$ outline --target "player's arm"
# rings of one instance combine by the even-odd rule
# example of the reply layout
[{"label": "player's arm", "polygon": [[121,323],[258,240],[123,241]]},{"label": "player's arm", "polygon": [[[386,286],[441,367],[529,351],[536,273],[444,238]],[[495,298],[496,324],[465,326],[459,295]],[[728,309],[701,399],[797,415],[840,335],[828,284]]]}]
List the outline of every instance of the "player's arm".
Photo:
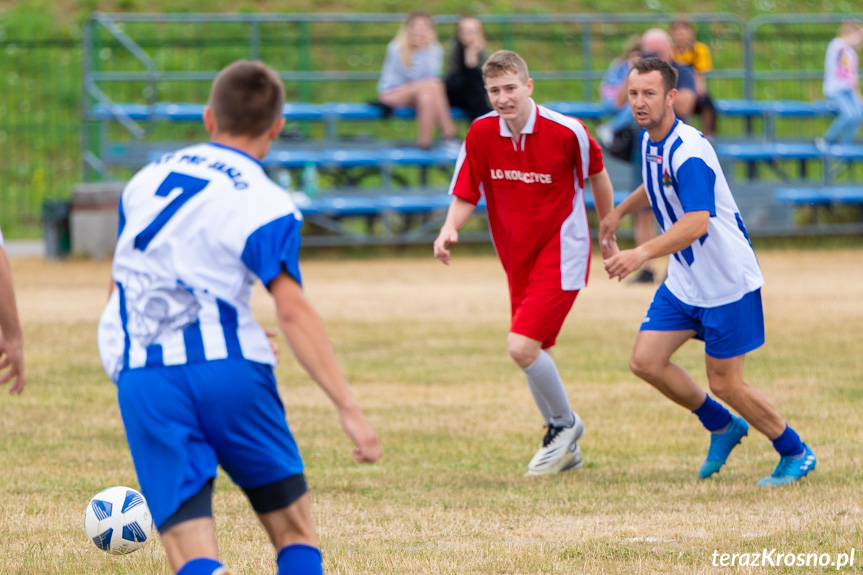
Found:
[{"label": "player's arm", "polygon": [[616,242],[616,232],[619,228],[622,218],[631,213],[637,212],[647,208],[650,206],[646,191],[644,184],[640,184],[638,188],[631,193],[626,199],[617,206],[612,209],[605,215],[601,217],[599,231],[599,237],[601,246],[608,246]]},{"label": "player's arm", "polygon": [[376,462],[382,455],[382,448],[374,431],[367,421],[340,368],[322,320],[306,298],[300,285],[288,273],[283,272],[269,283],[268,288],[275,300],[278,323],[298,361],[327,395],[337,409],[342,427],[357,448],[352,454],[358,462]]},{"label": "player's arm", "polygon": [[707,233],[710,215],[709,210],[699,210],[686,213],[664,233],[632,249],[623,251],[605,261],[605,267],[610,279],[616,277],[622,280],[631,273],[637,270],[648,260],[678,252],[691,245],[699,238]]},{"label": "player's arm", "polygon": [[[604,167],[601,171],[593,175],[589,176],[589,180],[594,201],[595,208],[600,222],[614,209],[614,189],[607,171]],[[600,245],[603,258],[604,259],[617,252],[616,240],[604,242],[600,241]]]},{"label": "player's arm", "polygon": [[23,334],[18,315],[11,270],[11,266],[4,250],[0,247],[0,384],[10,383],[9,394],[20,394],[24,389],[26,382],[23,348]]},{"label": "player's arm", "polygon": [[451,258],[451,254],[448,248],[450,245],[458,242],[458,232],[465,223],[469,220],[475,209],[475,205],[457,196],[453,196],[453,200],[448,210],[445,221],[433,245],[434,256],[447,266]]}]

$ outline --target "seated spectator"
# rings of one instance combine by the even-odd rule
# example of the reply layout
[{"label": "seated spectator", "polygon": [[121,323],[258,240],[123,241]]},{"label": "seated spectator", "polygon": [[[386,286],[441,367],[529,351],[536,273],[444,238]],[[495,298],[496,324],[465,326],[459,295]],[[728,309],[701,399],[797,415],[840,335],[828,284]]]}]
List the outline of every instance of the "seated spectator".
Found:
[{"label": "seated spectator", "polygon": [[456,26],[456,36],[449,56],[447,74],[445,80],[446,92],[450,105],[463,109],[467,114],[471,121],[493,110],[488,102],[482,75],[482,66],[486,59],[485,46],[485,38],[481,22],[477,17],[466,16],[461,18]]},{"label": "seated spectator", "polygon": [[626,49],[622,55],[612,61],[601,82],[600,89],[600,98],[601,102],[611,105],[617,112],[611,120],[597,126],[597,135],[601,143],[607,148],[612,147],[615,132],[626,130],[633,126],[633,117],[627,99],[627,78],[634,62],[641,58],[643,53],[640,36],[633,36],[630,40]]},{"label": "seated spectator", "polygon": [[679,64],[691,66],[694,71],[697,97],[694,110],[695,114],[701,117],[701,130],[704,135],[709,137],[715,133],[716,123],[716,110],[707,89],[706,76],[712,69],[712,61],[709,49],[704,43],[696,41],[696,32],[691,22],[686,19],[675,19],[670,26],[670,34],[673,41],[672,54],[675,61]]},{"label": "seated spectator", "polygon": [[432,144],[435,127],[439,127],[444,142],[456,140],[456,130],[452,119],[444,85],[440,77],[442,68],[443,50],[436,37],[430,16],[422,12],[412,12],[402,26],[397,35],[388,45],[378,89],[380,102],[390,107],[412,107],[416,109],[418,127],[417,146],[428,150]]},{"label": "seated spectator", "polygon": [[816,139],[816,144],[821,148],[828,144],[849,143],[853,140],[857,130],[863,119],[863,104],[858,77],[859,60],[857,52],[863,45],[863,24],[858,21],[844,21],[841,26],[838,35],[828,45],[825,58],[823,92],[838,113],[824,137]]}]

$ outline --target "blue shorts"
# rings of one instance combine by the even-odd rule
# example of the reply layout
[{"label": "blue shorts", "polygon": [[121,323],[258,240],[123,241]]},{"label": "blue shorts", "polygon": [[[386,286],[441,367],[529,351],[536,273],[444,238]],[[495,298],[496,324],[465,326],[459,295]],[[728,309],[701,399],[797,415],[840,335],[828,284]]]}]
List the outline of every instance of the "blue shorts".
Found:
[{"label": "blue shorts", "polygon": [[296,444],[288,427],[271,366],[240,359],[227,359],[179,366],[133,369],[122,372],[117,383],[120,409],[141,490],[148,502],[155,524],[160,526],[175,513],[184,502],[197,493],[217,474],[217,465],[221,465],[235,483],[245,489],[263,487],[303,472],[303,464]]},{"label": "blue shorts", "polygon": [[640,331],[675,331],[692,330],[696,332],[695,338],[705,342],[705,354],[718,359],[726,359],[745,354],[763,345],[765,341],[764,320],[760,289],[750,292],[735,302],[711,308],[696,307],[684,303],[671,293],[664,283],[657,291],[641,326]]}]

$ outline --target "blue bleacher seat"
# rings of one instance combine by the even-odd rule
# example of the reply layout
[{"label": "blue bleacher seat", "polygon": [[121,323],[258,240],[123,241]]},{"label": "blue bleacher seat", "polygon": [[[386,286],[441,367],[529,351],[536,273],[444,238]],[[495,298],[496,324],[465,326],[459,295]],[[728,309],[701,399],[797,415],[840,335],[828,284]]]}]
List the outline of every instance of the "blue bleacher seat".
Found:
[{"label": "blue bleacher seat", "polygon": [[265,167],[279,166],[285,168],[301,168],[310,163],[318,166],[322,161],[322,156],[319,151],[298,149],[296,150],[274,150],[269,153],[262,163]]},{"label": "blue bleacher seat", "polygon": [[798,205],[863,204],[863,185],[836,186],[814,188],[808,187],[782,187],[774,190],[774,198],[777,202]]},{"label": "blue bleacher seat", "polygon": [[545,107],[562,114],[575,117],[582,119],[599,119],[614,114],[615,110],[610,104],[602,103],[575,101],[553,101],[543,104]]},{"label": "blue bleacher seat", "polygon": [[762,142],[758,143],[718,143],[714,146],[718,157],[744,161],[768,161],[776,159],[797,160],[804,160],[821,158],[822,154],[814,143],[802,142]]}]

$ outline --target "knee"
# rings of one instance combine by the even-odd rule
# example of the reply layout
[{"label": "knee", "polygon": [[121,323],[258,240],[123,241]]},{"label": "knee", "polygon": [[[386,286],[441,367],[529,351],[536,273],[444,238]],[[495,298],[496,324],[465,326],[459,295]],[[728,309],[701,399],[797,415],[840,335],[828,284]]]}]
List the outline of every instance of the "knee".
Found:
[{"label": "knee", "polygon": [[629,358],[629,369],[633,374],[642,379],[649,382],[658,379],[661,374],[666,362],[661,361],[649,354],[640,352],[636,349]]},{"label": "knee", "polygon": [[526,341],[522,338],[514,338],[510,337],[507,342],[508,348],[508,352],[513,361],[522,368],[528,367],[539,357],[540,350],[537,346],[528,341]]},{"label": "knee", "polygon": [[707,374],[708,378],[709,389],[713,395],[725,401],[727,401],[729,397],[732,397],[736,386],[734,379],[728,376],[727,374],[709,370]]}]

